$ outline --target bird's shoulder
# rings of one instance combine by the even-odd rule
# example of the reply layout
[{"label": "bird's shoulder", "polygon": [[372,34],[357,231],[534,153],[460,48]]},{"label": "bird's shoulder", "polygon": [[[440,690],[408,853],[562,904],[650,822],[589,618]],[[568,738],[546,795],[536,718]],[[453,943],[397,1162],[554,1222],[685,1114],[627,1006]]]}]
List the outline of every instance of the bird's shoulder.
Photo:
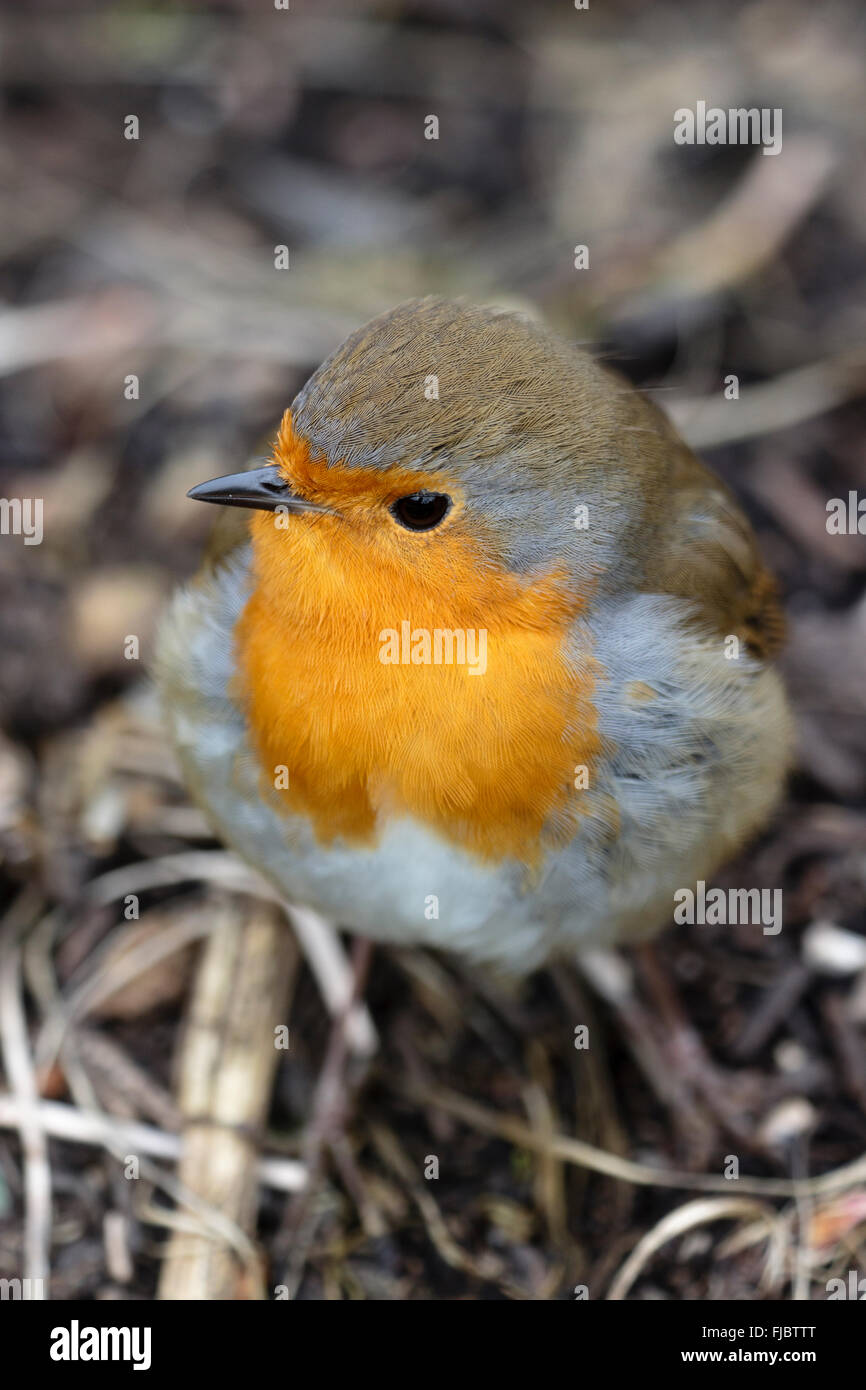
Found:
[{"label": "bird's shoulder", "polygon": [[[701,619],[724,636],[736,634],[752,654],[761,659],[773,659],[784,641],[785,627],[776,580],[763,562],[753,528],[733,492],[687,445],[667,422],[668,452],[667,488],[659,518],[659,543],[651,548],[652,560],[648,566],[644,585],[645,591],[680,596],[695,605]],[[646,404],[660,415],[651,401]]]}]

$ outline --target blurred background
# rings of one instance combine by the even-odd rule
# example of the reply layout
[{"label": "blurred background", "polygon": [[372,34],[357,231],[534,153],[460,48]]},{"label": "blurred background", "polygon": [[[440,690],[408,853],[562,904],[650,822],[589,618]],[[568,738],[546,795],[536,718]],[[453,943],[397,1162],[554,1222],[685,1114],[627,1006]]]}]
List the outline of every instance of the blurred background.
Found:
[{"label": "blurred background", "polygon": [[[7,1093],[33,1083],[44,1100],[177,1131],[172,1073],[195,946],[190,924],[225,892],[195,860],[171,882],[146,866],[214,846],[184,795],[146,679],[155,622],[174,584],[194,571],[213,517],[185,500],[186,489],[260,454],[304,378],[350,329],[404,298],[433,292],[522,307],[612,362],[656,398],[743,500],[784,591],[790,636],[782,663],[799,716],[798,770],[773,828],[729,873],[731,882],[785,887],[786,929],[778,939],[697,926],[666,936],[659,951],[691,1022],[729,1084],[727,1114],[686,1087],[676,1099],[655,1094],[618,1026],[599,1011],[605,1042],[589,1065],[570,1048],[574,1023],[595,1007],[578,984],[540,976],[517,1001],[449,961],[377,950],[367,992],[380,1046],[346,1133],[350,1163],[322,1167],[315,1211],[296,1247],[293,1292],[306,1298],[567,1298],[578,1281],[603,1298],[627,1255],[689,1193],[629,1185],[520,1144],[479,1119],[406,1099],[406,1075],[523,1116],[523,1122],[649,1162],[717,1174],[735,1136],[754,1176],[801,1177],[856,1160],[866,1145],[866,535],[828,533],[827,501],[866,491],[865,13],[855,0],[691,4],[614,0],[589,6],[485,0],[360,3],[65,4],[8,7],[0,20],[0,495],[44,498],[44,541],[0,535],[0,840],[3,904],[0,1028]],[[800,1214],[783,1198],[766,1208],[772,1235],[704,1222],[645,1256],[618,1297],[824,1297],[828,1276],[866,1262],[866,1173]],[[160,1255],[159,1182],[123,1183],[116,1160],[92,1143],[50,1138],[52,1297],[153,1298]],[[297,1154],[328,1038],[329,1020],[303,962],[291,1009],[294,1050],[278,1074],[267,1144],[273,1153]],[[707,105],[783,108],[783,151],[673,143],[674,110]],[[20,1114],[0,1097],[0,1277],[21,1274],[27,1250]],[[142,897],[135,941],[162,943],[146,969],[122,970],[130,930],[116,903],[125,890]],[[284,1193],[263,1191],[257,1236],[266,1268],[283,1221]],[[424,1156],[448,1150],[448,1177],[418,1187]],[[60,1010],[76,1047],[74,1068],[55,1037]],[[728,375],[739,378],[739,400],[723,396]],[[575,246],[588,247],[589,267],[575,270]],[[289,269],[275,268],[275,247],[288,247]],[[438,140],[423,137],[428,116],[438,117]]]}]

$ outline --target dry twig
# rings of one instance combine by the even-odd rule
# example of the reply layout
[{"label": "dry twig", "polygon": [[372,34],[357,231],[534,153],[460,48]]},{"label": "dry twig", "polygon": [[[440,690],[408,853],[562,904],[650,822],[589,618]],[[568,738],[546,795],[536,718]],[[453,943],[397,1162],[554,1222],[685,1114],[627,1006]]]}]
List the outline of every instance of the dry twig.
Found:
[{"label": "dry twig", "polygon": [[[254,904],[245,913],[229,908],[209,936],[195,983],[180,1062],[179,1103],[186,1120],[179,1171],[182,1184],[235,1221],[243,1231],[253,1231],[257,1196],[256,1167],[258,1139],[267,1111],[278,1054],[274,1029],[283,1023],[288,984],[297,967],[297,952],[282,915],[261,904]],[[238,1297],[238,1267],[233,1251],[209,1232],[176,1230],[169,1241],[159,1286],[161,1300],[209,1300]],[[261,1281],[257,1289],[246,1289],[241,1296],[264,1297]]]}]

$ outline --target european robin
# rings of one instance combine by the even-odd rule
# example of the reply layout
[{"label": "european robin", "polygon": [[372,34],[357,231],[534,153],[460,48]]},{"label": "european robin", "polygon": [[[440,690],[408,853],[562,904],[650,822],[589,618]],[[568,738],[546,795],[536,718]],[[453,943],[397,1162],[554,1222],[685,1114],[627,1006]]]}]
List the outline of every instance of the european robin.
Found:
[{"label": "european robin", "polygon": [[282,419],[269,465],[204,483],[189,496],[251,510],[236,545],[223,549],[173,602],[160,637],[158,680],[189,785],[225,841],[276,885],[282,894],[374,939],[455,949],[517,975],[560,953],[642,940],[671,919],[676,891],[705,878],[769,817],[789,760],[790,722],[782,686],[771,662],[783,635],[774,582],[760,561],[751,527],[727,488],[685,445],[661,411],[612,372],[520,315],[429,298],[400,305],[352,334],[312,376]]}]

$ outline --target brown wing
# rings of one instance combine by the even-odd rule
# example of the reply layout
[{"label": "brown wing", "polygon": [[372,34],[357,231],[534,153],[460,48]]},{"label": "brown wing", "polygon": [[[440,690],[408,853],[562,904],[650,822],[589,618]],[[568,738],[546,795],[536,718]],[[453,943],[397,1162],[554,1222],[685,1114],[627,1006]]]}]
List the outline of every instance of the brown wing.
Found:
[{"label": "brown wing", "polygon": [[667,541],[651,579],[655,590],[694,599],[722,635],[736,634],[754,655],[771,660],[781,647],[785,632],[784,618],[779,605],[776,581],[761,561],[754,532],[731,492],[671,431],[675,445],[668,514],[664,522]]}]

